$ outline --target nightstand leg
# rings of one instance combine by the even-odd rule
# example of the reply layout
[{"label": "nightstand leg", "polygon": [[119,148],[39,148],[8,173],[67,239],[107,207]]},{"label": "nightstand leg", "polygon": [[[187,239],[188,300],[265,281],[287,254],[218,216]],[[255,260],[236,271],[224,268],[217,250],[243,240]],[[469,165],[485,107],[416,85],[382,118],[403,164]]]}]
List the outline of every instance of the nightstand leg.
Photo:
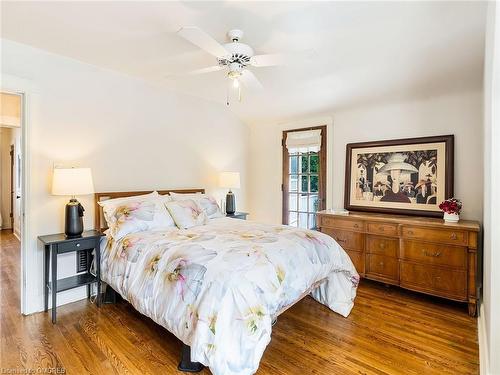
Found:
[{"label": "nightstand leg", "polygon": [[49,284],[50,252],[50,246],[45,245],[44,248],[44,311],[47,312],[48,310],[49,289],[48,282]]},{"label": "nightstand leg", "polygon": [[[87,251],[87,257],[86,268],[86,272],[90,272],[91,256],[91,252]],[[88,284],[87,287],[87,299],[90,299],[91,295],[91,284]]]},{"label": "nightstand leg", "polygon": [[100,246],[97,246],[95,249],[96,272],[97,282],[97,288],[96,303],[100,308],[101,302],[101,287],[100,266]]},{"label": "nightstand leg", "polygon": [[52,286],[51,290],[52,296],[52,323],[55,324],[56,322],[56,315],[57,303],[56,299],[57,295],[57,250],[55,249],[51,246],[51,250],[52,282]]}]

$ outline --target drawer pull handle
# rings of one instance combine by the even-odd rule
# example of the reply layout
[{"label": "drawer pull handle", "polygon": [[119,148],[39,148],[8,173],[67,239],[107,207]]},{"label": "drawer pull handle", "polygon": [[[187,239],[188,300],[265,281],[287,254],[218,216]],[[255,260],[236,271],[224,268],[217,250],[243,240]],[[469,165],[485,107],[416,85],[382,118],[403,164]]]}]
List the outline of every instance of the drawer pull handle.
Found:
[{"label": "drawer pull handle", "polygon": [[456,233],[453,232],[450,236],[450,238],[454,240],[458,238],[457,237]]},{"label": "drawer pull handle", "polygon": [[407,230],[409,231],[407,232],[409,235],[413,235],[415,233],[411,230]]},{"label": "drawer pull handle", "polygon": [[380,262],[379,264],[382,268],[384,266],[384,262]]},{"label": "drawer pull handle", "polygon": [[336,241],[340,243],[344,243],[347,241],[344,239],[338,239],[337,237]]},{"label": "drawer pull handle", "polygon": [[422,252],[425,256],[432,257],[439,257],[441,256],[441,252],[431,253],[424,249],[423,248]]},{"label": "drawer pull handle", "polygon": [[379,227],[379,231],[382,232],[384,232],[384,227]]},{"label": "drawer pull handle", "polygon": [[78,243],[77,242],[76,247],[80,247],[80,245],[82,244]]},{"label": "drawer pull handle", "polygon": [[383,249],[385,248],[385,243],[380,243],[379,246],[382,250]]},{"label": "drawer pull handle", "polygon": [[358,224],[354,224],[354,228],[358,228],[360,226]]}]

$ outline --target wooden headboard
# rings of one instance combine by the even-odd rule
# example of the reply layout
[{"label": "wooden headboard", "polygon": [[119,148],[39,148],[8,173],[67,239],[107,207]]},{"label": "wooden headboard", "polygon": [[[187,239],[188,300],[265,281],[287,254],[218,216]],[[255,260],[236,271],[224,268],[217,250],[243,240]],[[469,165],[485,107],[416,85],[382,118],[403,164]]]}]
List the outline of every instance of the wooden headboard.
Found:
[{"label": "wooden headboard", "polygon": [[[153,192],[152,191],[143,191],[121,192],[110,192],[94,193],[95,219],[95,229],[98,230],[103,231],[107,229],[107,225],[104,217],[102,208],[97,202],[117,198],[128,197],[147,194]],[[203,189],[173,189],[171,190],[156,190],[160,195],[164,195],[171,192],[176,193],[203,193],[206,191]]]}]

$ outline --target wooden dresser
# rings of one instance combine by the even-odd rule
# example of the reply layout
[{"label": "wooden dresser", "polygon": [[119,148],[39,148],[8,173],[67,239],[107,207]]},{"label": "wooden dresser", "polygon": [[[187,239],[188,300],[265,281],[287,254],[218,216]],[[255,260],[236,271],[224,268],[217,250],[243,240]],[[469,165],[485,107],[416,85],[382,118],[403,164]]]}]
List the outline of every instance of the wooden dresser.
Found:
[{"label": "wooden dresser", "polygon": [[441,219],[380,214],[351,212],[348,216],[333,215],[327,211],[319,211],[317,217],[318,227],[320,231],[333,237],[350,256],[358,272],[362,277],[441,297],[468,303],[469,315],[476,316],[478,295],[477,266],[478,235],[480,228],[479,222],[462,220],[458,223],[446,223]]}]

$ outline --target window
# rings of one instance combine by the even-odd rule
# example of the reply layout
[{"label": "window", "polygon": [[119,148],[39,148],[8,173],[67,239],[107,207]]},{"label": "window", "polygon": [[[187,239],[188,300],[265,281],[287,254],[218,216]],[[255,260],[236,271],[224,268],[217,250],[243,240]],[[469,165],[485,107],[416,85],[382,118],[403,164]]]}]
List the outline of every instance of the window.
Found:
[{"label": "window", "polygon": [[326,165],[326,127],[304,129],[293,131],[285,131],[283,139],[283,223],[296,227],[312,229],[316,229],[316,212],[324,208],[325,199]]}]

